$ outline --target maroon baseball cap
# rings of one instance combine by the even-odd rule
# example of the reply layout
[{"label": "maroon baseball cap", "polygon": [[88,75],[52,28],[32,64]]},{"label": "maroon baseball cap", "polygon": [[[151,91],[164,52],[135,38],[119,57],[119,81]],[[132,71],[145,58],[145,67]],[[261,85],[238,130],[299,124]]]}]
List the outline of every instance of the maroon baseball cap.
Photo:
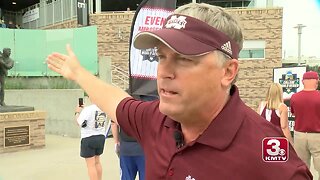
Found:
[{"label": "maroon baseball cap", "polygon": [[150,31],[144,31],[137,34],[134,40],[134,47],[138,49],[146,49],[156,47],[160,41],[169,47],[176,52],[183,55],[194,56],[198,56],[206,54],[215,50],[221,51],[227,55],[234,59],[238,59],[239,51],[239,47],[237,43],[224,33],[211,26],[204,22],[195,18],[189,16],[177,14],[171,14],[166,20],[162,29],[158,30]]},{"label": "maroon baseball cap", "polygon": [[310,79],[314,79],[318,80],[319,78],[318,73],[314,71],[307,71],[309,72],[305,72],[303,75],[303,80]]}]

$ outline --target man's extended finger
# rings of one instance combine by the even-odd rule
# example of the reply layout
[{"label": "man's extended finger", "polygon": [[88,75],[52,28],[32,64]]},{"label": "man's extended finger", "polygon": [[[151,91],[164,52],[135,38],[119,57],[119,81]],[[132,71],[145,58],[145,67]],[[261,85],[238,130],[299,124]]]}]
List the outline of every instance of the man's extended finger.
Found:
[{"label": "man's extended finger", "polygon": [[69,56],[75,56],[75,55],[69,43],[68,45],[67,43],[66,48]]}]

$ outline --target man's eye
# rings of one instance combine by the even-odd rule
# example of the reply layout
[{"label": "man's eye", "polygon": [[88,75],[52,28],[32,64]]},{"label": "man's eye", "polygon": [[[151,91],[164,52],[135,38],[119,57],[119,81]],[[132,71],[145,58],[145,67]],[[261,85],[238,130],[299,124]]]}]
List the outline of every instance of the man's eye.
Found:
[{"label": "man's eye", "polygon": [[192,60],[184,57],[180,57],[179,60],[184,61],[192,61]]},{"label": "man's eye", "polygon": [[162,55],[157,55],[157,57],[159,60],[164,58],[164,56]]}]

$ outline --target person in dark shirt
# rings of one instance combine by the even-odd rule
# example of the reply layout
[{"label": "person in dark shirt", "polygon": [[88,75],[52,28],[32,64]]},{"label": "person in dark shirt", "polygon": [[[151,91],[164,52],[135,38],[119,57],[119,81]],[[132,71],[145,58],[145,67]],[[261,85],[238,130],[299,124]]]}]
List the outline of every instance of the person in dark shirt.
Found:
[{"label": "person in dark shirt", "polygon": [[6,25],[2,19],[0,19],[0,28],[6,28]]},{"label": "person in dark shirt", "polygon": [[[157,76],[157,87],[159,95],[159,100],[144,102],[133,98],[124,91],[100,80],[83,68],[71,48],[67,46],[67,55],[56,53],[49,55],[47,59],[48,67],[67,78],[76,82],[89,94],[93,101],[115,121],[128,135],[132,136],[142,145],[146,159],[146,180],[160,179],[175,180],[181,179],[190,180],[233,179],[241,180],[256,179],[293,179],[298,180],[312,179],[312,175],[303,161],[299,158],[290,144],[286,141],[280,142],[277,137],[282,136],[282,132],[246,105],[239,97],[239,91],[235,84],[239,68],[238,56],[243,44],[243,37],[241,28],[237,21],[222,8],[202,3],[191,3],[179,7],[165,21],[162,30],[146,31],[138,33],[134,40],[134,46],[139,49],[157,48],[158,63]],[[265,152],[273,157],[268,159],[281,160],[281,162],[269,162],[264,157]],[[271,138],[266,144],[266,148],[262,149],[265,138]]]},{"label": "person in dark shirt", "polygon": [[137,141],[137,140],[130,136],[129,136],[122,130],[119,127],[116,123],[112,123],[111,125],[113,137],[115,141],[115,151],[119,158],[120,164],[120,179],[123,180],[135,180],[138,172],[139,174],[139,180],[144,180],[145,178],[145,158],[144,153],[141,146]]},{"label": "person in dark shirt", "polygon": [[[143,150],[141,146],[137,141],[136,139],[128,135],[122,130],[121,130],[117,124],[113,122],[111,125],[113,137],[115,141],[115,150],[120,160],[120,179],[123,180],[135,180],[136,178],[137,173],[139,173],[139,180],[144,180],[145,178],[145,158]],[[137,96],[134,98],[140,99],[144,101],[149,101],[154,100],[159,98],[151,96],[139,95],[141,96]],[[127,92],[129,92],[128,89]]]},{"label": "person in dark shirt", "polygon": [[8,25],[7,23],[7,28],[14,29],[16,29],[16,26],[10,19]]}]

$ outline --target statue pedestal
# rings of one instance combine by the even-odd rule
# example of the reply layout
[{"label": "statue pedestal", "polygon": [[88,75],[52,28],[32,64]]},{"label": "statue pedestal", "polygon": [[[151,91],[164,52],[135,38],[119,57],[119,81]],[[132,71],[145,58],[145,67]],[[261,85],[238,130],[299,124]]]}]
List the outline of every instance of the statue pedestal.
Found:
[{"label": "statue pedestal", "polygon": [[9,105],[11,106],[0,106],[0,113],[9,112],[14,112],[29,111],[34,111],[34,107],[24,106],[13,106]]},{"label": "statue pedestal", "polygon": [[[21,151],[31,149],[41,148],[45,147],[45,124],[46,112],[42,111],[34,111],[32,110],[28,111],[28,109],[33,109],[33,107],[5,106],[1,106],[0,109],[0,153],[3,153]],[[5,111],[11,109],[11,112],[7,112]]]}]

